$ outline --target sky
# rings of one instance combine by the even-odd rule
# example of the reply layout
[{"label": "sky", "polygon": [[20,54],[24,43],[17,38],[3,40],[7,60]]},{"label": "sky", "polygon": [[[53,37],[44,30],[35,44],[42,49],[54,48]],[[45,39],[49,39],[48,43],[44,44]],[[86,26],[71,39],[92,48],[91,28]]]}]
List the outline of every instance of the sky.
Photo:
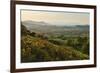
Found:
[{"label": "sky", "polygon": [[76,25],[77,24],[81,25],[85,25],[89,24],[89,19],[90,21],[89,16],[91,14],[87,13],[83,13],[69,12],[61,12],[47,11],[39,11],[25,10],[21,10],[21,21],[25,21],[29,20],[33,21],[42,22],[40,21],[44,22],[55,25],[61,25],[65,24],[63,25],[67,24],[65,25],[69,24]]}]

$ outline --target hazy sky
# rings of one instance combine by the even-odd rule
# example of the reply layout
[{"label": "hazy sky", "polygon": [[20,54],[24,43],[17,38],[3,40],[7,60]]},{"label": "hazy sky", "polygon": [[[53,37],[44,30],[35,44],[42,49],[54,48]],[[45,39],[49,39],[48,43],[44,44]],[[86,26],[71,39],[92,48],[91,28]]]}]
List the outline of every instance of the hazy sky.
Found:
[{"label": "hazy sky", "polygon": [[42,21],[52,24],[57,24],[55,25],[59,24],[57,25],[66,24],[74,24],[72,25],[77,24],[82,24],[80,25],[84,24],[87,25],[85,24],[89,24],[89,13],[76,13],[72,12],[74,13],[70,12],[59,12],[45,11],[35,11],[25,10],[21,10],[21,21],[31,20],[34,21],[40,21],[38,22]]}]

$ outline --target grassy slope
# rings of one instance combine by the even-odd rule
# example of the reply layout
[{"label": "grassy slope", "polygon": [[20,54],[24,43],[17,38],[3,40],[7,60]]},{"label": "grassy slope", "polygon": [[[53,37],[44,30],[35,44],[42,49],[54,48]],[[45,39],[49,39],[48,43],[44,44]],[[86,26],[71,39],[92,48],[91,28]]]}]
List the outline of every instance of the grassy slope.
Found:
[{"label": "grassy slope", "polygon": [[38,62],[45,61],[53,61],[68,60],[82,60],[90,58],[86,55],[80,52],[75,50],[75,49],[69,47],[61,46],[54,44],[45,39],[37,37],[33,37],[29,35],[25,36],[20,37],[22,38],[21,43],[22,44],[21,48],[22,54],[21,52],[22,57],[21,55],[22,59],[21,57],[22,60],[20,61],[25,62],[37,62],[40,61]]}]

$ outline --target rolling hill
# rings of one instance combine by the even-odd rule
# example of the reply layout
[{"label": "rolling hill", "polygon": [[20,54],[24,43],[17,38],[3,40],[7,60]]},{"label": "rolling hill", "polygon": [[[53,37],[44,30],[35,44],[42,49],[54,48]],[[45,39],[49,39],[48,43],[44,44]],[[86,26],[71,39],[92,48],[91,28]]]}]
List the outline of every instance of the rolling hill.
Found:
[{"label": "rolling hill", "polygon": [[81,35],[85,34],[89,35],[89,25],[80,25],[76,24],[76,25],[67,24],[63,25],[65,24],[58,26],[60,25],[54,25],[44,22],[40,21],[42,22],[30,21],[23,21],[22,24],[27,27],[27,29],[31,31],[32,32],[42,33],[50,35],[75,35],[73,36],[78,35],[83,36]]},{"label": "rolling hill", "polygon": [[49,38],[43,38],[44,35],[40,36],[36,36],[37,34],[35,31],[33,35],[29,30],[26,29],[28,28],[23,25],[21,25],[21,62],[26,62],[24,63],[29,62],[40,62],[55,61],[63,61],[67,60],[65,61],[72,60],[80,60],[89,59],[89,55],[87,54],[85,54],[77,50],[70,46],[66,46],[57,44],[58,43],[53,43],[54,41],[52,42],[47,39]]}]

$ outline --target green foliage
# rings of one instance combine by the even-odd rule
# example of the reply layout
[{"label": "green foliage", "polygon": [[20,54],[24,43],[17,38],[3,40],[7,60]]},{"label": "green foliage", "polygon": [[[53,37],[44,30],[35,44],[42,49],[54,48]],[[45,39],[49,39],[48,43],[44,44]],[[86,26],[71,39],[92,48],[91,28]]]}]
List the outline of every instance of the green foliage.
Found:
[{"label": "green foliage", "polygon": [[[89,38],[88,37],[65,37],[65,39],[63,41],[61,37],[59,38],[58,36],[56,39],[54,38],[54,39],[52,38],[52,39],[49,39],[50,42],[57,45],[61,45],[62,46],[62,45],[68,47],[68,46],[74,48],[76,50],[80,51],[81,52],[85,54],[89,55]],[[61,38],[61,39],[60,38]]]},{"label": "green foliage", "polygon": [[[71,38],[65,37],[63,36],[57,37],[53,39],[53,38],[44,39],[44,36],[40,34],[38,34],[34,32],[31,33],[27,31],[26,27],[22,25],[22,29],[21,33],[22,31],[21,38],[21,62],[37,62],[52,61],[57,61],[72,60],[80,60],[89,59],[89,55],[88,57],[89,51],[88,53],[89,49],[88,50],[89,46],[89,42],[87,37],[78,37],[74,38],[70,37]],[[64,38],[62,39],[61,37],[62,37]],[[81,48],[81,50],[78,49]]]}]

